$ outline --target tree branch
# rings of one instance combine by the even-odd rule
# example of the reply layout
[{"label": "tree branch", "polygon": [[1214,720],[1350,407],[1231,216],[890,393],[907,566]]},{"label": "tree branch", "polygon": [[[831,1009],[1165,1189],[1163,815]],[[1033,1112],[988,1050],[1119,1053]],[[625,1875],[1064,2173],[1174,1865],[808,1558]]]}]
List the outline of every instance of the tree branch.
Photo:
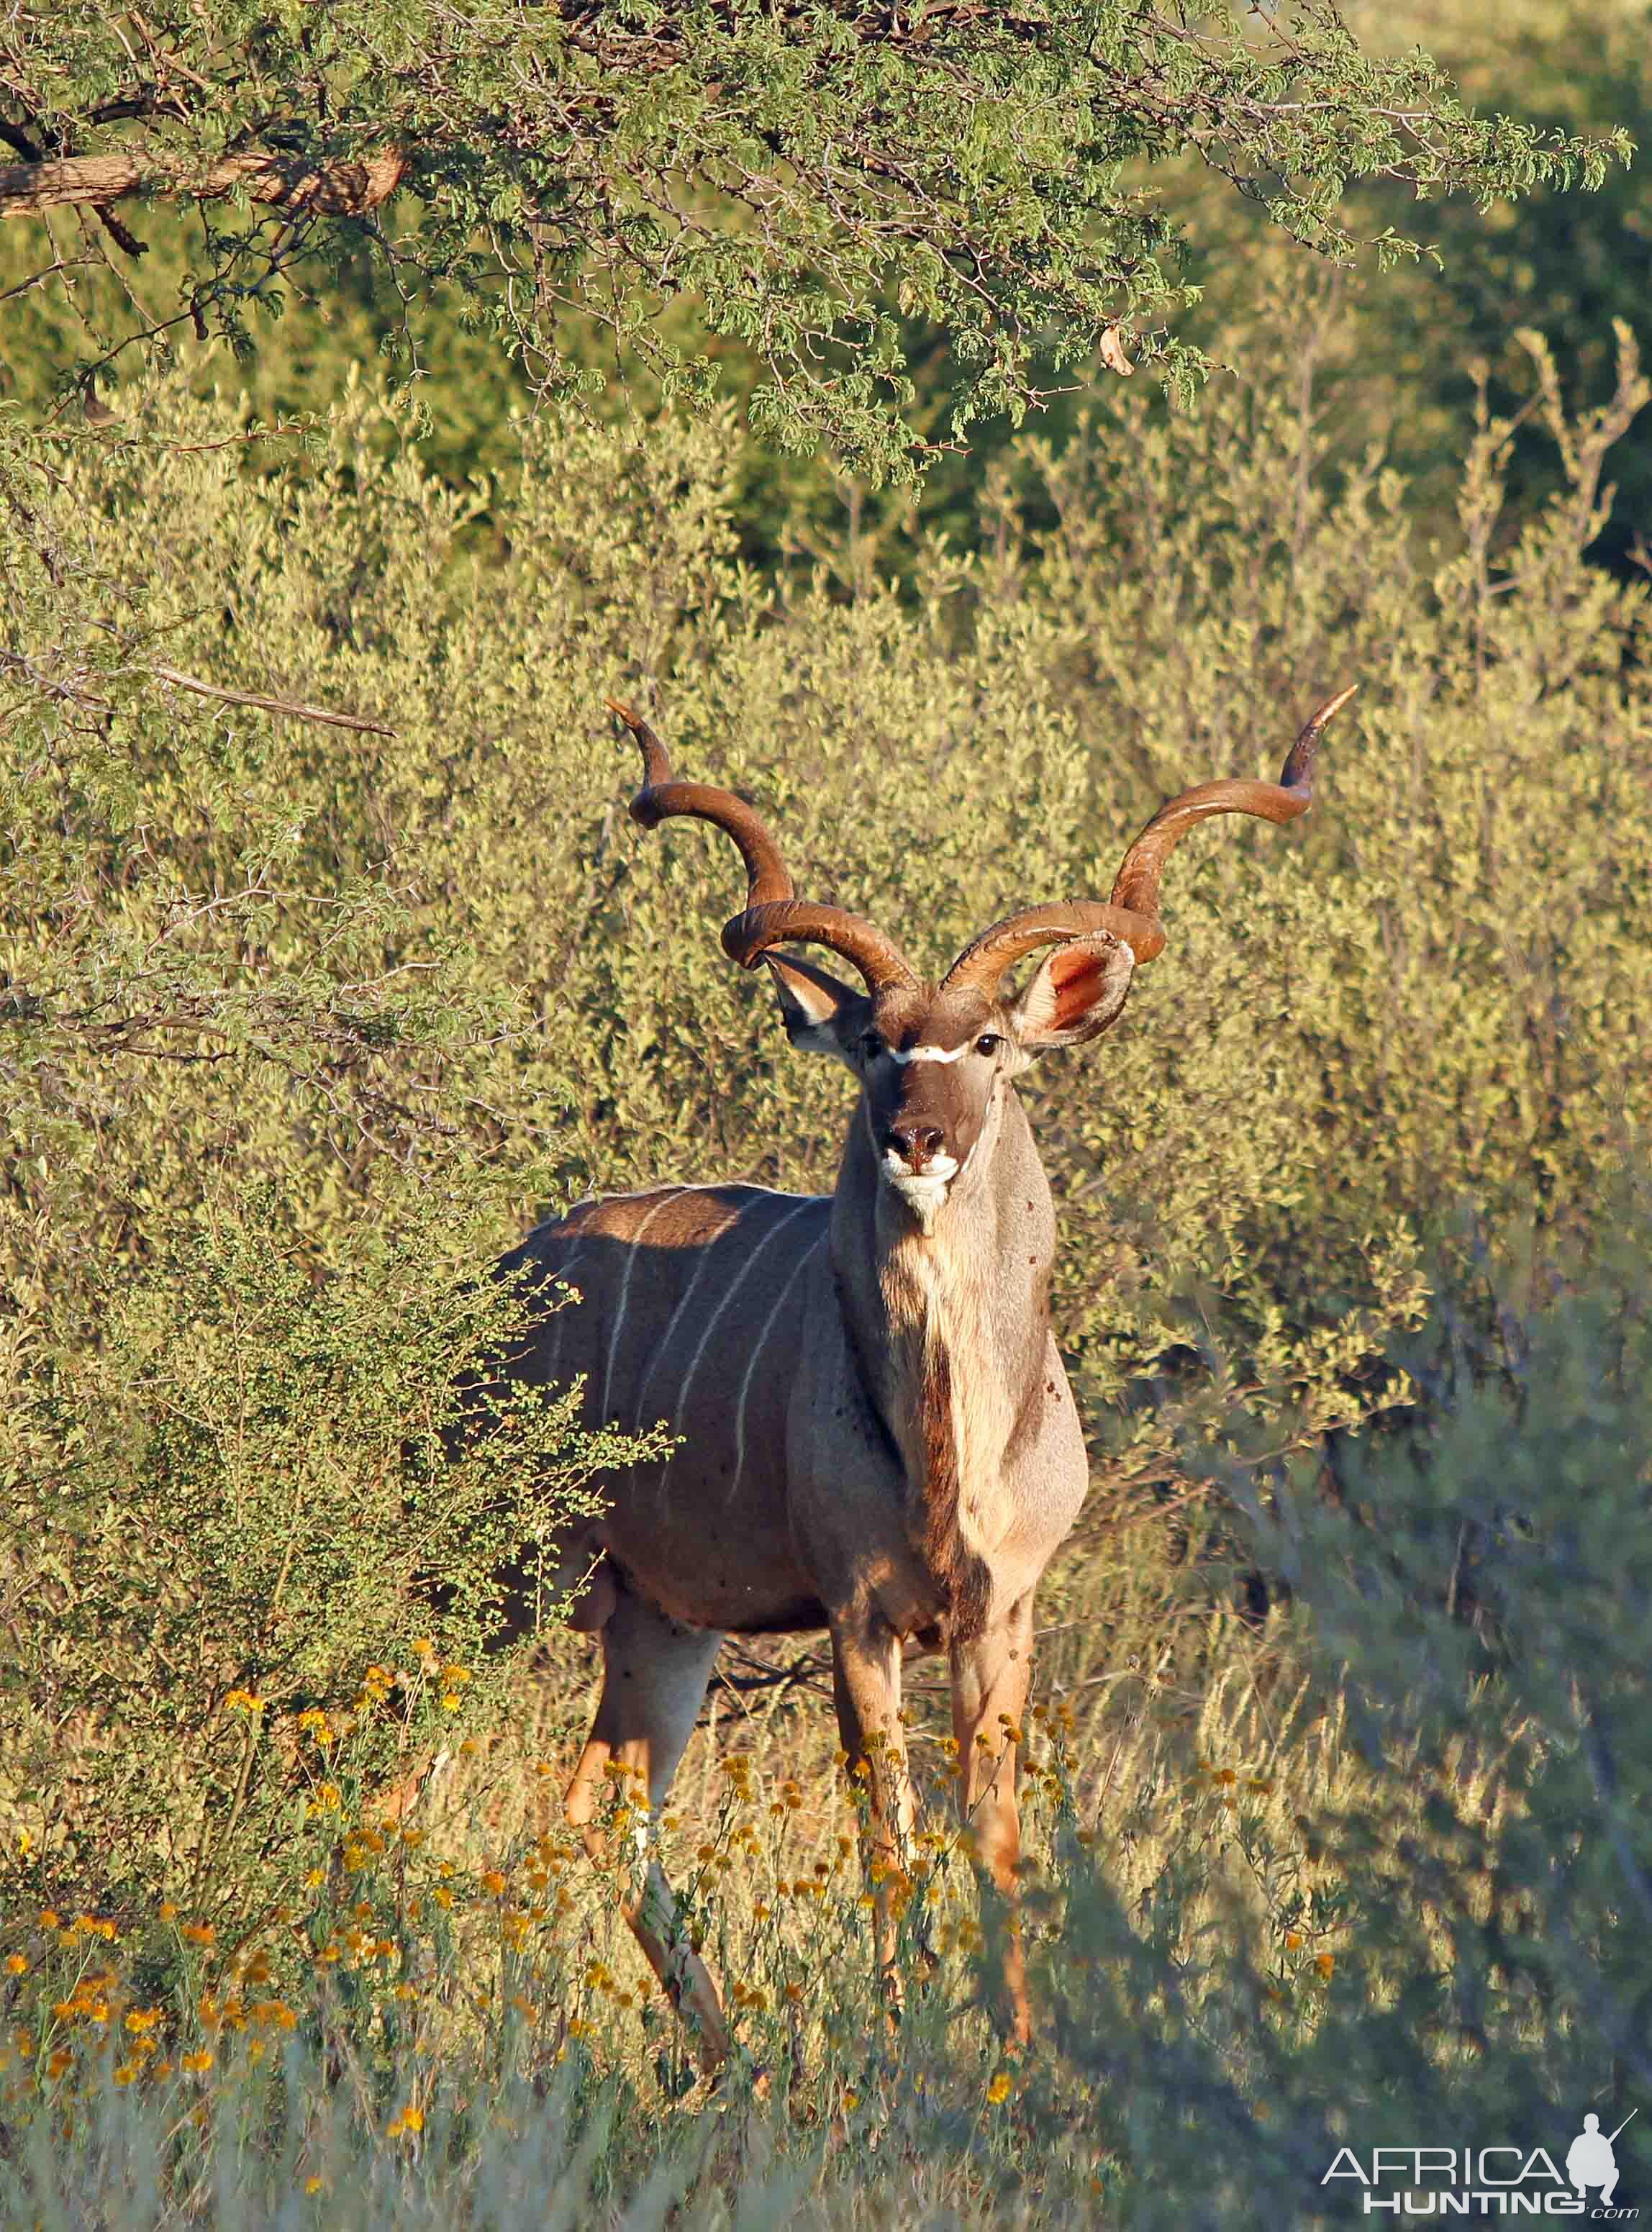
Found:
[{"label": "tree branch", "polygon": [[386,726],[355,716],[259,693],[232,690],[211,684],[165,665],[155,664],[149,670],[159,678],[185,691],[212,699],[261,710],[295,718],[360,732],[394,737],[397,732]]},{"label": "tree branch", "polygon": [[0,166],[0,217],[29,215],[52,208],[89,204],[100,211],[115,202],[144,193],[192,199],[220,198],[241,190],[253,201],[296,211],[341,216],[363,216],[378,208],[399,186],[410,165],[408,155],[398,147],[379,148],[361,161],[340,159],[315,161],[287,153],[256,151],[221,158],[204,169],[180,158],[159,154],[124,152],[54,159]]}]

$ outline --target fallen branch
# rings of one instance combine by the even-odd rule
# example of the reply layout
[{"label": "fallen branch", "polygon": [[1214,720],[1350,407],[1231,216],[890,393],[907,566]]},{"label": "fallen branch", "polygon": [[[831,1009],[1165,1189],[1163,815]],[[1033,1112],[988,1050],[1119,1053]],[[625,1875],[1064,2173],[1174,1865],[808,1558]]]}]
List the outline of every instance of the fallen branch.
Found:
[{"label": "fallen branch", "polygon": [[352,715],[261,693],[232,690],[215,685],[165,665],[154,665],[150,671],[159,678],[178,688],[210,698],[321,724],[394,738],[398,733],[390,727]]},{"label": "fallen branch", "polygon": [[740,1697],[742,1694],[765,1690],[801,1688],[820,1689],[823,1695],[830,1695],[821,1684],[830,1667],[829,1655],[820,1648],[810,1648],[796,1655],[787,1666],[773,1667],[738,1644],[725,1645],[729,1655],[740,1662],[739,1670],[722,1663],[714,1670],[714,1684]]},{"label": "fallen branch", "polygon": [[222,158],[204,168],[182,158],[157,153],[120,152],[42,160],[0,166],[0,217],[35,214],[52,208],[89,205],[100,212],[115,202],[146,194],[197,200],[223,198],[239,191],[256,203],[277,205],[291,212],[362,217],[376,209],[392,193],[406,174],[410,160],[401,148],[378,149],[363,159],[334,159],[315,161],[282,152],[248,152]]}]

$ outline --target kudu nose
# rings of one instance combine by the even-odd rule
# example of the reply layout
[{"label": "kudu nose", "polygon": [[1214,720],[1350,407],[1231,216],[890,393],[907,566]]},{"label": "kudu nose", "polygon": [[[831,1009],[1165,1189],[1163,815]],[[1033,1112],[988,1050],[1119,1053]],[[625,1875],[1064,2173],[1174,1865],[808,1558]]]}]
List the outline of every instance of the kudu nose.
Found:
[{"label": "kudu nose", "polygon": [[927,1125],[890,1126],[885,1133],[885,1145],[901,1156],[915,1173],[920,1173],[929,1159],[942,1151],[944,1144],[944,1133],[939,1127]]}]

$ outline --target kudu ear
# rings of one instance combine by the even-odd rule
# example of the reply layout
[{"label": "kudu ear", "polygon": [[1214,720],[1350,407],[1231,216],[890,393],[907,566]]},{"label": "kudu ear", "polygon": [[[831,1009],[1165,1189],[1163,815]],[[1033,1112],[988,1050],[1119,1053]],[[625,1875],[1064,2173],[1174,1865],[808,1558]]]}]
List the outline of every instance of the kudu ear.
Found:
[{"label": "kudu ear", "polygon": [[818,965],[794,955],[784,956],[772,951],[762,957],[774,987],[781,1016],[791,1045],[799,1051],[823,1054],[849,1062],[848,1044],[865,1027],[870,1015],[870,1001]]},{"label": "kudu ear", "polygon": [[1079,1045],[1100,1035],[1116,1020],[1125,1004],[1136,963],[1132,948],[1105,932],[1061,944],[1052,950],[1008,1011],[1015,1043],[1028,1054],[1051,1048]]}]

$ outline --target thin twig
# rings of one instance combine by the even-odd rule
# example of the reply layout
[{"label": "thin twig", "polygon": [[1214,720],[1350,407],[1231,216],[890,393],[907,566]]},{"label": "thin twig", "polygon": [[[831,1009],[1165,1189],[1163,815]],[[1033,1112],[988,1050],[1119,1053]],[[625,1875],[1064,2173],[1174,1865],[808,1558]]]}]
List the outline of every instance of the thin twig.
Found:
[{"label": "thin twig", "polygon": [[237,691],[215,685],[170,666],[158,664],[150,669],[155,676],[174,686],[206,698],[353,731],[395,738],[398,733],[390,727],[349,714],[255,692]]}]

